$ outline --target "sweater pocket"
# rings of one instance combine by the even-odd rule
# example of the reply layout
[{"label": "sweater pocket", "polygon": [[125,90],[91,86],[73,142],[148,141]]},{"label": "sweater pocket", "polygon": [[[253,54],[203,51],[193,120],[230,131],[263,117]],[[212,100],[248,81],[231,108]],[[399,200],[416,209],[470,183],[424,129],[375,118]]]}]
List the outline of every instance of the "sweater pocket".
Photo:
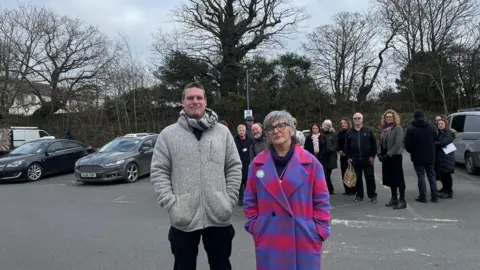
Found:
[{"label": "sweater pocket", "polygon": [[179,229],[183,229],[187,228],[192,221],[196,212],[198,205],[196,198],[189,193],[180,195],[176,195],[176,202],[170,211],[170,219],[173,226]]},{"label": "sweater pocket", "polygon": [[233,206],[228,195],[224,192],[218,191],[210,191],[210,193],[205,197],[206,201],[205,211],[207,216],[213,224],[218,225],[223,225],[228,224],[230,220],[233,213]]}]

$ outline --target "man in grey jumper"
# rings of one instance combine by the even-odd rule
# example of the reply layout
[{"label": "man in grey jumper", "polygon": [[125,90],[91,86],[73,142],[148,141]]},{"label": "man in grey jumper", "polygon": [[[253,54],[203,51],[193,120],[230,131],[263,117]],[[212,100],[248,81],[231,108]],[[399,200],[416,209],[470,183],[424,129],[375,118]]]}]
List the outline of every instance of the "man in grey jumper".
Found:
[{"label": "man in grey jumper", "polygon": [[159,205],[166,209],[170,216],[171,226],[168,237],[175,260],[173,269],[196,269],[199,242],[201,238],[208,257],[210,269],[227,270],[232,269],[230,262],[232,247],[232,241],[235,233],[231,220],[234,208],[237,202],[242,175],[242,164],[232,135],[226,126],[219,124],[217,114],[206,107],[207,103],[204,88],[200,83],[189,83],[183,91],[182,103],[184,107],[177,122],[167,127],[159,134],[154,150],[151,166],[151,178]]}]

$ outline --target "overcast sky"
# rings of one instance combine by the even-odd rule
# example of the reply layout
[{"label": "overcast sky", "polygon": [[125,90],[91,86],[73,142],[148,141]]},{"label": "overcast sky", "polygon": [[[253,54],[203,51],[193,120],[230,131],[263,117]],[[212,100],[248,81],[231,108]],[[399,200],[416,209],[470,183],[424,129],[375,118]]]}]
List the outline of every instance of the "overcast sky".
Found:
[{"label": "overcast sky", "polygon": [[[53,9],[57,12],[74,18],[78,18],[89,24],[98,26],[100,30],[114,39],[119,32],[125,33],[129,38],[132,48],[137,55],[143,58],[148,58],[149,52],[149,46],[152,40],[151,36],[157,29],[161,28],[165,31],[169,31],[175,27],[172,23],[169,23],[169,11],[187,0],[32,0],[31,3]],[[361,12],[367,9],[369,5],[369,0],[293,0],[297,4],[302,4],[306,6],[312,18],[306,23],[307,27],[301,31],[306,32],[319,25],[331,22],[331,16],[340,11],[357,11]],[[293,51],[298,49],[304,37],[304,33],[299,33],[297,37],[289,41],[287,49]],[[0,9],[17,6],[17,1],[13,0],[0,0]]]}]

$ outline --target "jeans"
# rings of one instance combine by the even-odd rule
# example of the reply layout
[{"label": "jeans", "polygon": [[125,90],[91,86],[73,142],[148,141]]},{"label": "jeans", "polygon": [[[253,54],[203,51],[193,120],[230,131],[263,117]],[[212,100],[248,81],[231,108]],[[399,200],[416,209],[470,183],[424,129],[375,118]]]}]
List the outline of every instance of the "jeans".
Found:
[{"label": "jeans", "polygon": [[181,231],[171,226],[168,236],[168,238],[171,244],[171,251],[175,258],[173,270],[196,270],[197,264],[198,246],[202,237],[204,247],[207,254],[209,266],[211,270],[231,270],[232,268],[229,257],[230,258],[232,250],[232,241],[235,235],[235,231],[232,225],[224,227],[209,227],[200,230],[189,232]]},{"label": "jeans", "polygon": [[417,175],[418,181],[419,196],[422,198],[426,198],[426,190],[425,173],[426,173],[430,187],[431,195],[432,200],[437,198],[437,193],[436,178],[434,166],[433,164],[429,165],[424,165],[414,164],[414,168]]}]

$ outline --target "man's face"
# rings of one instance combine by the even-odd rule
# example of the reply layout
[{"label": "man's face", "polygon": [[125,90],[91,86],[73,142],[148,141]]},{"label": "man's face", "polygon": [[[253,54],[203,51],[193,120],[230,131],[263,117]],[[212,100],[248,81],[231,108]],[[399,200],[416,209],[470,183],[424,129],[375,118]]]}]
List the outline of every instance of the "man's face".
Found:
[{"label": "man's face", "polygon": [[241,137],[245,136],[246,132],[246,127],[244,125],[240,125],[237,129],[237,134]]},{"label": "man's face", "polygon": [[436,119],[436,123],[437,122],[441,120],[441,117],[440,116],[436,116],[435,121]]},{"label": "man's face", "polygon": [[261,137],[262,133],[262,128],[258,125],[252,125],[252,132],[253,136],[257,139]]},{"label": "man's face", "polygon": [[254,122],[253,120],[247,120],[246,123],[248,126],[252,126]]},{"label": "man's face", "polygon": [[195,87],[193,88],[186,88],[184,98],[182,101],[182,105],[184,106],[184,110],[187,115],[188,116],[195,119],[200,119],[205,114],[205,110],[207,105],[207,102],[204,94],[205,94],[204,90]]},{"label": "man's face", "polygon": [[363,122],[363,115],[359,113],[355,113],[357,114],[354,114],[353,119],[355,124],[358,125],[362,124]]}]

